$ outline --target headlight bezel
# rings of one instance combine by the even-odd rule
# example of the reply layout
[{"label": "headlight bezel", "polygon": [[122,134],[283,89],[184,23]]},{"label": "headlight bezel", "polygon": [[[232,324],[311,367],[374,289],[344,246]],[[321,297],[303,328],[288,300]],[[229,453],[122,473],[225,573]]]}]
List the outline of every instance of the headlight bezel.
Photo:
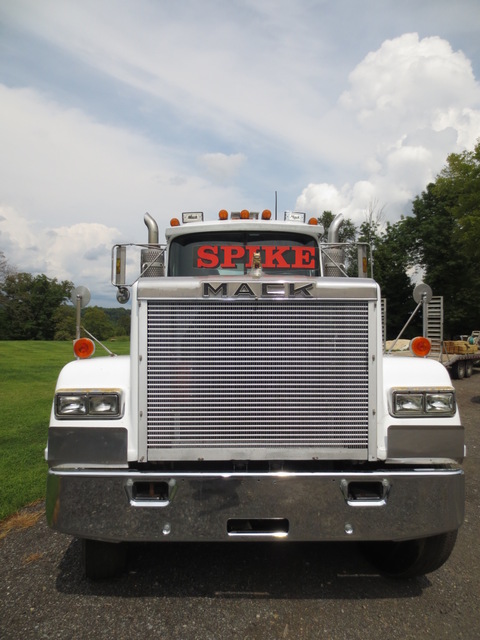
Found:
[{"label": "headlight bezel", "polygon": [[55,417],[60,420],[117,420],[123,416],[123,395],[121,391],[109,389],[100,390],[60,390],[55,393],[54,404],[54,409]]},{"label": "headlight bezel", "polygon": [[456,414],[456,397],[455,390],[450,387],[440,387],[410,388],[391,388],[390,399],[390,414],[396,418],[450,418]]}]

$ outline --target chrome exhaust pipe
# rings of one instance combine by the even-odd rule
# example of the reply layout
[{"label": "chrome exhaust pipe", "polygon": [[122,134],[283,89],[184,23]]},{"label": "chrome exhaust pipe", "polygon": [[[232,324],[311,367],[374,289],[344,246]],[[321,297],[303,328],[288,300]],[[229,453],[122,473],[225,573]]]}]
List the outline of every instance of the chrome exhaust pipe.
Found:
[{"label": "chrome exhaust pipe", "polygon": [[[141,251],[141,276],[148,277],[161,277],[165,275],[164,252],[163,248],[156,248],[152,247]],[[144,218],[144,222],[148,229],[148,245],[159,245],[159,232],[157,223],[149,213],[145,213]]]},{"label": "chrome exhaust pipe", "polygon": [[144,222],[148,229],[148,244],[158,244],[159,235],[158,226],[156,222],[151,215],[147,212],[144,216]]},{"label": "chrome exhaust pipe", "polygon": [[339,230],[342,223],[343,223],[344,217],[343,213],[338,213],[335,217],[329,227],[328,232],[328,244],[339,243]]},{"label": "chrome exhaust pipe", "polygon": [[339,244],[339,230],[344,219],[343,213],[339,213],[335,217],[329,227],[327,239],[328,239],[328,246],[324,251],[326,260],[325,263],[325,275],[328,277],[338,277],[345,276],[344,265],[344,256],[345,252],[343,246]]}]

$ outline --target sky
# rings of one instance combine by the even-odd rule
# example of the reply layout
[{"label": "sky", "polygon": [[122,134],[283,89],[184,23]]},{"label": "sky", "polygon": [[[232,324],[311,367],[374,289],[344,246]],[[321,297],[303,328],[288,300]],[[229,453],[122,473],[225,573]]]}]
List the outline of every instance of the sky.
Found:
[{"label": "sky", "polygon": [[412,202],[441,171],[449,154],[472,149],[480,137],[480,1],[471,0],[179,0],[0,0],[0,250],[14,269],[90,287],[93,305],[116,306],[115,290],[110,283],[110,256],[113,243],[148,241],[143,216],[148,211],[158,222],[161,239],[170,219],[184,211],[204,211],[207,219],[216,219],[219,210],[273,210],[277,193],[279,213],[289,209],[320,216],[323,211],[342,212],[358,225],[373,208],[387,222],[411,214]]}]

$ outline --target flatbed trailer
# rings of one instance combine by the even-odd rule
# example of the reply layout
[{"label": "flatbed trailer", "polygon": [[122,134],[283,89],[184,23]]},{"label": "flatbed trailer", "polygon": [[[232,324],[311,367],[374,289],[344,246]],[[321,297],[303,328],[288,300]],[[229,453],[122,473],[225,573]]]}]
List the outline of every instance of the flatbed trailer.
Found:
[{"label": "flatbed trailer", "polygon": [[[436,360],[442,364],[448,371],[452,379],[460,380],[461,379],[471,377],[474,367],[480,364],[480,349],[474,352],[461,354],[447,353],[440,344],[436,350],[433,343],[432,350],[428,356],[429,359]],[[391,351],[391,355],[408,357],[413,355],[408,348],[409,340],[402,340],[397,342],[396,348]],[[388,354],[391,343],[387,342],[386,351]]]},{"label": "flatbed trailer", "polygon": [[476,351],[475,353],[459,354],[442,353],[438,359],[448,370],[452,379],[461,379],[470,377],[473,372],[473,367],[480,363],[480,351]]}]

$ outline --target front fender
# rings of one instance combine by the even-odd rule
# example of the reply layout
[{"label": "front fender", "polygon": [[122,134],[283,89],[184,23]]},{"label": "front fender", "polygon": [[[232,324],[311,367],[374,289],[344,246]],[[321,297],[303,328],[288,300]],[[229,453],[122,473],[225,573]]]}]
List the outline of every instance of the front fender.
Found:
[{"label": "front fender", "polygon": [[383,430],[379,430],[379,449],[384,451],[387,462],[407,464],[449,464],[462,460],[465,454],[464,432],[457,407],[454,416],[443,416],[400,418],[392,415],[391,406],[392,388],[415,389],[454,389],[448,372],[442,364],[433,360],[405,355],[390,355],[383,358]]},{"label": "front fender", "polygon": [[87,418],[80,416],[58,419],[55,414],[55,404],[52,404],[47,446],[45,453],[46,460],[51,467],[78,467],[128,466],[129,448],[134,448],[134,441],[131,431],[131,407],[130,358],[126,355],[125,356],[99,357],[86,360],[76,360],[69,363],[61,370],[57,382],[55,392],[71,392],[114,391],[119,393],[121,398],[121,416],[113,418]]}]

